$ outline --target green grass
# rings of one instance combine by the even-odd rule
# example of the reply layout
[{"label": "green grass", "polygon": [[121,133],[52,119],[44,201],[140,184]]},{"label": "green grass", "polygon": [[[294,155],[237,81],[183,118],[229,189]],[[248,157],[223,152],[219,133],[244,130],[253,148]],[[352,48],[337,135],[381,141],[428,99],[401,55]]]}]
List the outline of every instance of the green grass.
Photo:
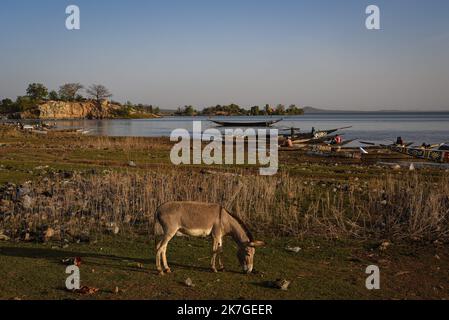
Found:
[{"label": "green grass", "polygon": [[[175,238],[169,245],[168,259],[173,271],[172,275],[158,276],[154,266],[154,242],[142,237],[130,239],[105,237],[92,244],[71,244],[67,249],[56,248],[57,244],[43,244],[0,242],[0,273],[2,277],[0,284],[0,299],[18,298],[23,299],[388,299],[423,298],[447,298],[448,270],[437,272],[437,266],[447,266],[447,252],[439,252],[441,261],[432,257],[434,249],[394,246],[386,253],[381,253],[365,243],[315,240],[302,241],[287,239],[271,239],[267,247],[259,249],[256,254],[256,274],[248,275],[242,273],[235,257],[235,245],[230,239],[225,242],[225,272],[213,273],[209,270],[211,243],[204,239]],[[99,288],[100,292],[91,296],[83,296],[65,290],[65,265],[61,263],[62,258],[80,256],[83,260],[81,268],[81,284]],[[368,291],[365,287],[365,268],[373,263],[381,266],[381,291]],[[288,291],[271,288],[268,283],[279,278],[286,279],[292,282]],[[289,252],[284,248],[288,245],[298,246],[303,249],[298,253]],[[188,287],[183,283],[187,277],[192,278],[195,287]],[[120,293],[114,293],[117,286]],[[398,276],[404,270],[408,272]]]}]

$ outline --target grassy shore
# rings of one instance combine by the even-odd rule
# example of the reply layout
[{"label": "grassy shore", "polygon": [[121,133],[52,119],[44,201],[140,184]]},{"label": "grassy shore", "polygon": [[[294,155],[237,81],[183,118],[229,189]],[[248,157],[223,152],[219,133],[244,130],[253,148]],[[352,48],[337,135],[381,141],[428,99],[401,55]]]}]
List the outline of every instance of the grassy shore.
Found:
[{"label": "grassy shore", "polygon": [[[0,284],[0,299],[21,298],[100,298],[104,299],[215,298],[301,299],[320,298],[449,298],[448,283],[448,251],[442,244],[449,240],[449,174],[439,169],[397,170],[375,164],[373,160],[314,158],[300,152],[280,152],[280,173],[273,177],[260,177],[255,166],[214,167],[196,166],[174,167],[168,159],[172,144],[165,138],[122,138],[92,137],[73,134],[51,133],[45,136],[21,132],[4,126],[0,131],[0,233],[8,237],[10,241],[0,241],[0,274],[7,274],[6,280]],[[168,277],[158,278],[153,270],[153,213],[156,207],[169,200],[190,200],[219,202],[241,217],[258,236],[270,244],[256,253],[257,275],[247,276],[239,273],[233,242],[227,240],[226,253],[228,272],[216,275],[208,272],[210,244],[207,240],[182,238],[174,241],[169,248],[169,259],[176,272]],[[79,296],[64,290],[65,268],[61,261],[64,257],[83,257],[82,284],[101,288],[96,296]],[[381,291],[371,292],[364,287],[365,268],[371,264],[380,265],[384,279]],[[279,278],[292,280],[291,288],[285,292],[270,287],[270,282]],[[183,283],[188,276],[194,281],[196,287],[187,287]],[[379,154],[379,158],[397,160],[393,154]],[[298,253],[286,251],[287,246],[301,247]],[[385,251],[381,243],[392,243]]]},{"label": "grassy shore", "polygon": [[[289,238],[271,239],[269,245],[256,253],[256,273],[251,275],[242,274],[235,256],[235,245],[230,241],[225,242],[225,272],[213,273],[209,271],[210,251],[210,240],[176,238],[170,245],[168,255],[174,273],[163,277],[158,276],[154,269],[153,244],[147,237],[128,238],[124,237],[101,237],[89,244],[71,244],[63,249],[56,243],[14,243],[0,242],[0,273],[4,275],[0,287],[0,299],[418,299],[447,299],[449,278],[447,267],[449,262],[449,252],[446,247],[394,244],[386,251],[379,251],[377,242],[339,241],[327,241],[320,239],[295,240]],[[86,296],[65,291],[65,266],[61,261],[68,257],[81,257],[81,285],[100,289],[96,295]],[[377,264],[381,270],[381,290],[370,291],[365,288],[366,266]],[[279,278],[292,281],[288,291],[283,291],[272,287],[271,282]],[[298,246],[302,249],[297,253],[285,251],[285,246]],[[184,283],[188,277],[195,286],[189,287]]]}]

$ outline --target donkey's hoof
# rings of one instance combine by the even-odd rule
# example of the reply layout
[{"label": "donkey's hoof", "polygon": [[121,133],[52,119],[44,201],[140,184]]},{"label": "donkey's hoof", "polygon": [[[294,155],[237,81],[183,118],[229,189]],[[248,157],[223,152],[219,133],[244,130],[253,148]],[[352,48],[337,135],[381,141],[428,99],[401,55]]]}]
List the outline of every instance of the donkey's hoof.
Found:
[{"label": "donkey's hoof", "polygon": [[164,271],[158,271],[158,275],[160,276],[164,276]]},{"label": "donkey's hoof", "polygon": [[216,268],[212,268],[211,271],[214,273],[218,273],[218,270]]},{"label": "donkey's hoof", "polygon": [[169,274],[172,273],[171,269],[169,268],[165,270],[165,273]]},{"label": "donkey's hoof", "polygon": [[218,270],[220,272],[224,272],[225,270],[226,269],[222,266],[223,267],[219,267]]}]

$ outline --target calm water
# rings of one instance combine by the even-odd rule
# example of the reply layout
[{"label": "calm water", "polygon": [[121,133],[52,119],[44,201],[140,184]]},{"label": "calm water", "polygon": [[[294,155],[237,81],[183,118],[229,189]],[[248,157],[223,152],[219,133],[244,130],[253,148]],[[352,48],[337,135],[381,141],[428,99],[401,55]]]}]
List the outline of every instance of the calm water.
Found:
[{"label": "calm water", "polygon": [[[440,143],[449,141],[449,112],[442,112],[438,113],[342,113],[310,114],[302,116],[295,116],[283,117],[284,121],[277,124],[274,128],[298,127],[303,131],[309,132],[313,126],[318,130],[352,126],[352,128],[343,131],[345,139],[352,139],[356,138],[366,140],[380,142],[387,142],[393,140],[398,136],[402,136],[407,141],[412,141],[416,143]],[[192,121],[202,120],[202,129],[217,127],[214,123],[210,122],[207,117],[169,117],[161,119],[129,120],[74,120],[57,122],[58,128],[64,129],[71,128],[83,128],[90,131],[91,135],[120,136],[131,136],[148,137],[169,136],[173,129],[182,128],[192,131]],[[213,120],[238,121],[266,121],[268,117],[214,117]],[[281,117],[272,117],[276,120]]]}]

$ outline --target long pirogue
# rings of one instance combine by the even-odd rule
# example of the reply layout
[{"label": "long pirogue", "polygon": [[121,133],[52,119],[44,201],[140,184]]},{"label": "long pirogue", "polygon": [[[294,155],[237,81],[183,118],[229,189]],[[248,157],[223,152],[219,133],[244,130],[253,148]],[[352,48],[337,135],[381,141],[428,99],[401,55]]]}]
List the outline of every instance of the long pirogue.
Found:
[{"label": "long pirogue", "polygon": [[388,146],[382,145],[385,147],[393,151],[411,156],[419,159],[423,159],[441,163],[449,163],[449,151],[443,150],[426,149],[420,148],[412,148],[392,145]]}]

